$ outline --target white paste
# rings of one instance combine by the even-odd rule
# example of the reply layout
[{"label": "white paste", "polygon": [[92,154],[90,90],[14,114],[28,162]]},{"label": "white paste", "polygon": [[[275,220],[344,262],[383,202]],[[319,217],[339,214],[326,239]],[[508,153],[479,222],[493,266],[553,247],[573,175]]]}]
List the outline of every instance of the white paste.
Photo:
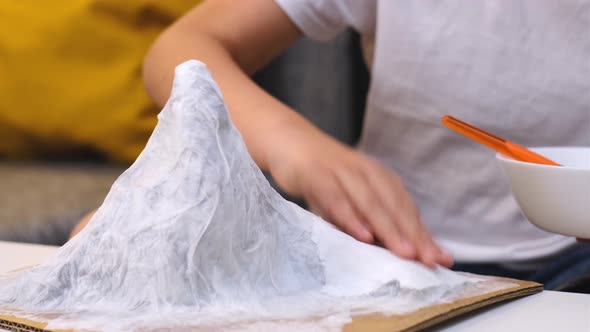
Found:
[{"label": "white paste", "polygon": [[26,272],[8,275],[0,279],[0,313],[17,313],[21,316],[50,322],[49,328],[65,328],[109,330],[144,330],[150,328],[171,328],[175,330],[262,331],[336,331],[355,314],[378,312],[390,314],[406,312],[461,296],[480,294],[505,287],[481,277],[461,275],[440,267],[431,270],[417,263],[403,260],[380,248],[359,242],[314,215],[283,199],[270,186],[249,155],[240,135],[231,122],[220,91],[203,63],[192,60],[177,66],[172,94],[145,149],[135,162],[114,184],[104,202],[86,228],[45,263]]}]

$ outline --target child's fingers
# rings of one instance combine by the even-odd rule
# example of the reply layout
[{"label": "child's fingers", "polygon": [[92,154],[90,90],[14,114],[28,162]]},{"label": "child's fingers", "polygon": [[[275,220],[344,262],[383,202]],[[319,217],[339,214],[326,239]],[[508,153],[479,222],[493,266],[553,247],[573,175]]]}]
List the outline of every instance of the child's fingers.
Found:
[{"label": "child's fingers", "polygon": [[420,219],[418,211],[410,195],[406,190],[399,178],[375,162],[369,159],[365,173],[374,189],[386,207],[391,218],[390,222],[395,222],[400,230],[401,236],[409,241],[416,251],[416,257],[426,265],[433,266],[436,255],[433,253],[428,253],[430,233],[426,229]]},{"label": "child's fingers", "polygon": [[308,192],[307,198],[318,211],[323,218],[329,221],[344,231],[358,240],[363,242],[370,243],[374,241],[373,233],[367,225],[363,223],[360,217],[353,208],[340,185],[332,175],[326,175],[321,177],[318,181],[314,181],[314,185]]},{"label": "child's fingers", "polygon": [[424,252],[427,244],[424,240],[430,235],[421,222],[418,211],[412,199],[409,194],[405,189],[400,179],[393,175],[389,172],[378,165],[374,165],[372,170],[366,173],[373,187],[380,197],[392,218],[390,222],[396,222],[402,236],[410,242],[417,252],[417,259],[423,256],[420,254]]},{"label": "child's fingers", "polygon": [[449,254],[443,251],[439,254],[437,261],[437,263],[445,267],[449,268],[453,266],[454,262],[454,261],[453,257]]},{"label": "child's fingers", "polygon": [[337,158],[338,162],[313,163],[312,171],[307,171],[301,178],[300,189],[305,199],[319,212],[321,216],[358,240],[369,243],[377,239],[387,248],[400,257],[418,260],[431,267],[439,264],[447,266],[452,264],[452,259],[437,247],[428,231],[421,222],[418,211],[410,195],[399,178],[376,162],[355,153],[344,158]]},{"label": "child's fingers", "polygon": [[[435,242],[429,232],[428,234],[423,237],[423,242],[427,244],[423,247],[426,249],[422,252],[423,258],[422,256],[421,261],[425,261],[432,262],[433,265],[436,264],[446,267],[451,267],[453,264],[453,260],[452,256],[439,247]],[[432,266],[431,264],[425,263],[427,265]]]},{"label": "child's fingers", "polygon": [[388,248],[398,255],[405,258],[412,259],[416,258],[416,250],[410,241],[406,240],[402,235],[398,226],[394,221],[397,216],[392,216],[384,205],[378,194],[364,176],[359,172],[357,167],[347,167],[339,169],[337,175],[340,184],[345,191],[347,196],[353,207],[364,220],[367,220],[372,227],[376,235],[383,243]]},{"label": "child's fingers", "polygon": [[434,241],[430,233],[422,222],[417,208],[412,198],[403,185],[401,179],[379,165],[372,161],[370,161],[374,170],[368,173],[373,185],[387,203],[386,206],[397,209],[391,211],[390,214],[398,213],[399,217],[397,221],[402,234],[410,240],[418,252],[417,258],[426,265],[431,267],[437,264],[448,266],[452,265],[452,258],[447,254],[442,251]]}]

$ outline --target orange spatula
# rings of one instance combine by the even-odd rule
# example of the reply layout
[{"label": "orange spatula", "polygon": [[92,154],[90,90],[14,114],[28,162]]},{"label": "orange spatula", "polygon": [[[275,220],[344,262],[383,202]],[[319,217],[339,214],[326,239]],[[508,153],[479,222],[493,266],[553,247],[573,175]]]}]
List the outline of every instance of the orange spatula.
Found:
[{"label": "orange spatula", "polygon": [[476,127],[448,115],[445,115],[441,120],[444,125],[480,143],[489,147],[494,150],[519,161],[556,166],[560,166],[559,164],[522,146],[496,136]]}]

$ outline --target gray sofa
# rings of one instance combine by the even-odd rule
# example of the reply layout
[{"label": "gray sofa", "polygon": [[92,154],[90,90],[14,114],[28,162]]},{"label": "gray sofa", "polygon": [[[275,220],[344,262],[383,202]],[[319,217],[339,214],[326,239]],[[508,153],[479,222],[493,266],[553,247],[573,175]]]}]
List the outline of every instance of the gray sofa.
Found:
[{"label": "gray sofa", "polygon": [[[111,185],[124,169],[95,161],[75,159],[40,163],[17,163],[0,160],[0,240],[60,245],[64,243],[73,225],[87,212],[100,205]],[[348,144],[353,144],[358,138],[361,127],[364,98],[368,83],[368,75],[362,63],[358,35],[348,31],[329,43],[321,44],[305,39],[298,42],[284,54],[255,75],[255,80],[268,91],[303,114],[326,132]]]}]

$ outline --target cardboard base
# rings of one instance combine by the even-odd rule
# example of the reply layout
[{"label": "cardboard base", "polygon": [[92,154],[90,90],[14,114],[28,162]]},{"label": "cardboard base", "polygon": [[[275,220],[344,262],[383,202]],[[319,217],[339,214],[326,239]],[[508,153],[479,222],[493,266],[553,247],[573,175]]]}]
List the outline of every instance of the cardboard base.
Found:
[{"label": "cardboard base", "polygon": [[[515,284],[517,286],[482,295],[465,298],[452,302],[429,306],[407,314],[390,316],[376,315],[357,316],[353,318],[352,322],[344,326],[343,332],[409,332],[418,331],[430,327],[466,313],[500,302],[537,293],[542,291],[542,285],[537,283],[503,278],[497,278],[498,280],[505,281]],[[18,332],[69,332],[61,330],[44,330],[47,324],[11,316],[0,316],[0,329]]]},{"label": "cardboard base", "polygon": [[534,282],[525,281],[503,278],[494,278],[516,284],[517,286],[473,297],[464,298],[453,302],[433,305],[421,309],[404,315],[385,316],[381,315],[371,315],[354,317],[353,321],[345,326],[343,332],[408,332],[419,331],[435,325],[449,320],[453,318],[493,304],[541,292],[543,289],[542,285]]}]

